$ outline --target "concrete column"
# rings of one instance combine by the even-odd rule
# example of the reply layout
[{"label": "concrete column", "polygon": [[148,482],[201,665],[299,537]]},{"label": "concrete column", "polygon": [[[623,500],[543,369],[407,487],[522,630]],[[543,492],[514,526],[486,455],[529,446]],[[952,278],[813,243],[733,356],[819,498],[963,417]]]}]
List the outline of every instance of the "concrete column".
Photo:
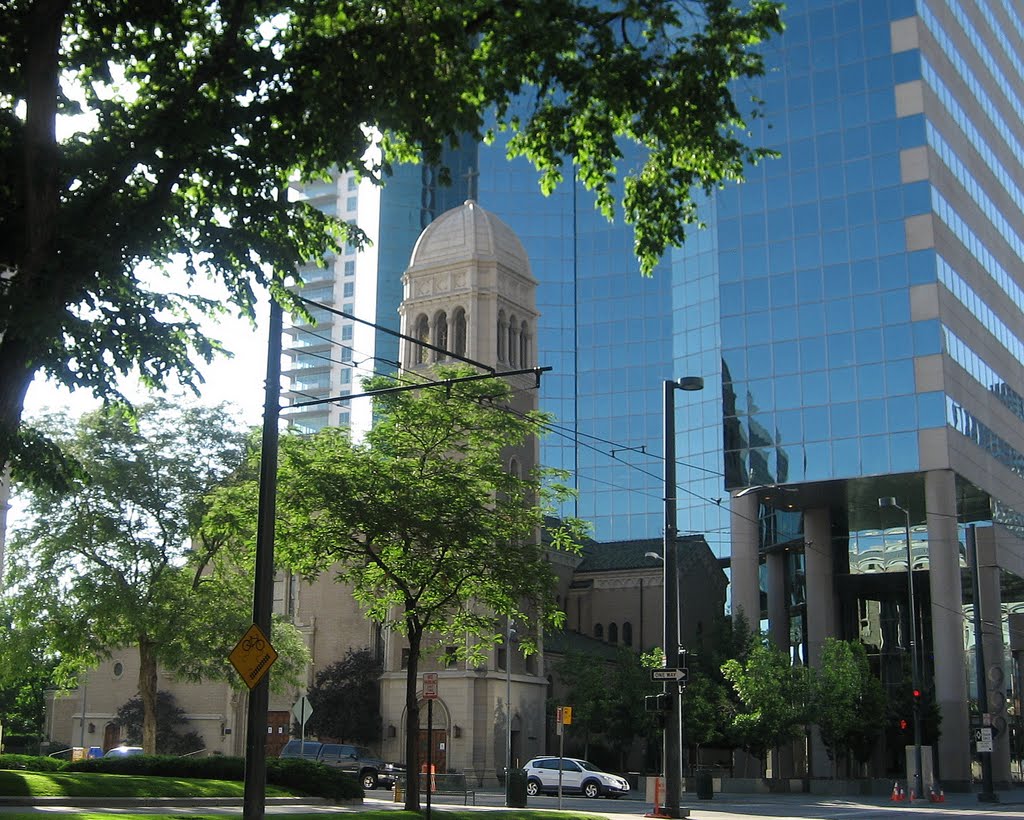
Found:
[{"label": "concrete column", "polygon": [[769,627],[769,636],[773,644],[789,654],[790,650],[789,598],[786,584],[788,552],[776,552],[766,555],[766,570],[767,604]]},{"label": "concrete column", "polygon": [[[837,600],[834,591],[834,572],[831,533],[831,518],[828,508],[807,509],[804,514],[806,589],[807,655],[811,668],[820,667],[821,652],[826,638],[835,635]],[[832,772],[832,765],[817,728],[813,726],[810,741],[809,775],[816,777],[829,776]]]},{"label": "concrete column", "polygon": [[963,613],[954,473],[947,470],[933,470],[925,474],[925,493],[929,563],[929,585],[931,597],[931,616],[935,695],[942,716],[941,735],[938,744],[938,773],[945,788],[970,789],[971,768],[964,643],[963,638]]},{"label": "concrete column", "polygon": [[[996,789],[1007,789],[1011,787],[1009,735],[1006,694],[1010,687],[1008,671],[1005,667],[1006,648],[1003,640],[1000,571],[997,561],[994,527],[984,527],[976,529],[981,597],[982,632],[987,692],[988,711],[995,726],[1001,731],[995,739],[991,758],[993,781]],[[976,679],[976,670],[971,669],[972,679]]]},{"label": "concrete column", "polygon": [[755,492],[731,498],[731,605],[734,617],[741,615],[746,619],[748,627],[755,632],[760,628],[760,595],[758,541],[758,500]]},{"label": "concrete column", "polygon": [[[774,645],[789,656],[791,652],[790,640],[789,593],[787,581],[789,553],[784,551],[767,554],[765,558],[766,570],[766,583],[769,638]],[[772,751],[772,762],[771,769],[774,777],[788,778],[800,776],[796,769],[796,759],[793,742]],[[802,748],[803,739],[799,742]]]},{"label": "concrete column", "polygon": [[804,515],[806,584],[806,613],[808,641],[808,657],[811,667],[818,667],[822,648],[826,638],[835,635],[837,619],[837,600],[834,590],[834,573],[831,537],[831,520],[829,510],[824,508],[806,510]]}]

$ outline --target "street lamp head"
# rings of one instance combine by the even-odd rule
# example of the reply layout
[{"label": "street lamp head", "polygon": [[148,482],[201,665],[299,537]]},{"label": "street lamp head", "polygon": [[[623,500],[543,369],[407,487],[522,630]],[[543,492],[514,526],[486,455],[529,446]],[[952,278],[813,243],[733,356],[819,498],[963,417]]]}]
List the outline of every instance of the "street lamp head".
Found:
[{"label": "street lamp head", "polygon": [[894,497],[880,497],[878,500],[878,505],[880,509],[895,509],[902,512],[909,517],[909,513],[908,509],[900,505]]},{"label": "street lamp head", "polygon": [[674,384],[679,389],[687,391],[698,391],[703,389],[704,385],[704,381],[703,377],[697,376],[686,376],[677,380]]},{"label": "street lamp head", "polygon": [[662,561],[664,560],[662,555],[656,552],[649,551],[644,554],[644,558],[650,558]]}]

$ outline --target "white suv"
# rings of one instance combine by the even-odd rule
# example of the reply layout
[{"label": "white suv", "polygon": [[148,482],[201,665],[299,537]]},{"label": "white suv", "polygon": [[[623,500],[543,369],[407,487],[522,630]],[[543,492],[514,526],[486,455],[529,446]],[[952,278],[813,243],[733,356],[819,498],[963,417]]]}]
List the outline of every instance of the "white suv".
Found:
[{"label": "white suv", "polygon": [[559,786],[559,776],[561,772],[561,786],[564,793],[579,793],[591,798],[602,796],[613,798],[617,798],[629,792],[629,784],[624,778],[605,772],[595,765],[585,760],[572,758],[540,757],[529,760],[524,766],[527,776],[527,795],[532,796],[542,793],[557,793]]}]

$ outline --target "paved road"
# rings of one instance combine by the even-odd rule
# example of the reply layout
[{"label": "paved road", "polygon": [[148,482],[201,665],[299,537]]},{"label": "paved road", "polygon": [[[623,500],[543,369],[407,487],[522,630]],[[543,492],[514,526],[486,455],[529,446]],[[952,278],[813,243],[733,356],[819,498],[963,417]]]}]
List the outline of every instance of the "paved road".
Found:
[{"label": "paved road", "polygon": [[[975,794],[947,795],[946,802],[938,804],[922,801],[895,803],[883,798],[850,798],[803,795],[758,795],[718,794],[711,800],[696,800],[690,795],[684,796],[683,807],[689,809],[691,820],[749,820],[753,817],[783,820],[945,820],[983,817],[1024,819],[1024,789],[1000,794],[1001,802],[997,804],[979,803]],[[242,814],[240,802],[216,806],[200,801],[142,808],[134,801],[116,806],[94,802],[86,809],[81,800],[76,808],[58,799],[38,803],[34,806],[16,805],[0,797],[0,814],[11,811],[49,813],[63,810],[99,810],[113,814],[149,812],[168,814],[220,814],[229,816]],[[619,820],[639,820],[651,809],[650,805],[634,798],[615,800],[590,800],[579,797],[564,797],[562,807],[593,812]],[[267,815],[308,814],[342,815],[359,810],[360,806],[329,806],[320,801],[311,803],[268,801]],[[488,809],[503,807],[503,795],[495,792],[482,792],[477,794],[477,808],[485,817]],[[370,792],[362,805],[366,808],[402,808],[384,792]],[[530,808],[558,809],[557,797],[530,798]],[[434,803],[440,808],[452,804],[449,798],[440,797]]]}]

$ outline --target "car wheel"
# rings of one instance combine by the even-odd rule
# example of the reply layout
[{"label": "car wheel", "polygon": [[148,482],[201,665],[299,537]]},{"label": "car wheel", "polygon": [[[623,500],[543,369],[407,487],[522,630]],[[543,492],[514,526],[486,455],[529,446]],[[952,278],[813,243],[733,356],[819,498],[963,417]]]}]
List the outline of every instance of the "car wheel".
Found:
[{"label": "car wheel", "polygon": [[527,781],[526,789],[527,795],[531,797],[537,796],[540,792],[540,782],[534,778]]},{"label": "car wheel", "polygon": [[376,772],[370,771],[366,771],[361,776],[362,787],[366,790],[373,790],[377,788],[377,776]]},{"label": "car wheel", "polygon": [[600,796],[600,785],[595,781],[591,780],[583,784],[582,790],[584,795],[589,798],[596,798]]}]

